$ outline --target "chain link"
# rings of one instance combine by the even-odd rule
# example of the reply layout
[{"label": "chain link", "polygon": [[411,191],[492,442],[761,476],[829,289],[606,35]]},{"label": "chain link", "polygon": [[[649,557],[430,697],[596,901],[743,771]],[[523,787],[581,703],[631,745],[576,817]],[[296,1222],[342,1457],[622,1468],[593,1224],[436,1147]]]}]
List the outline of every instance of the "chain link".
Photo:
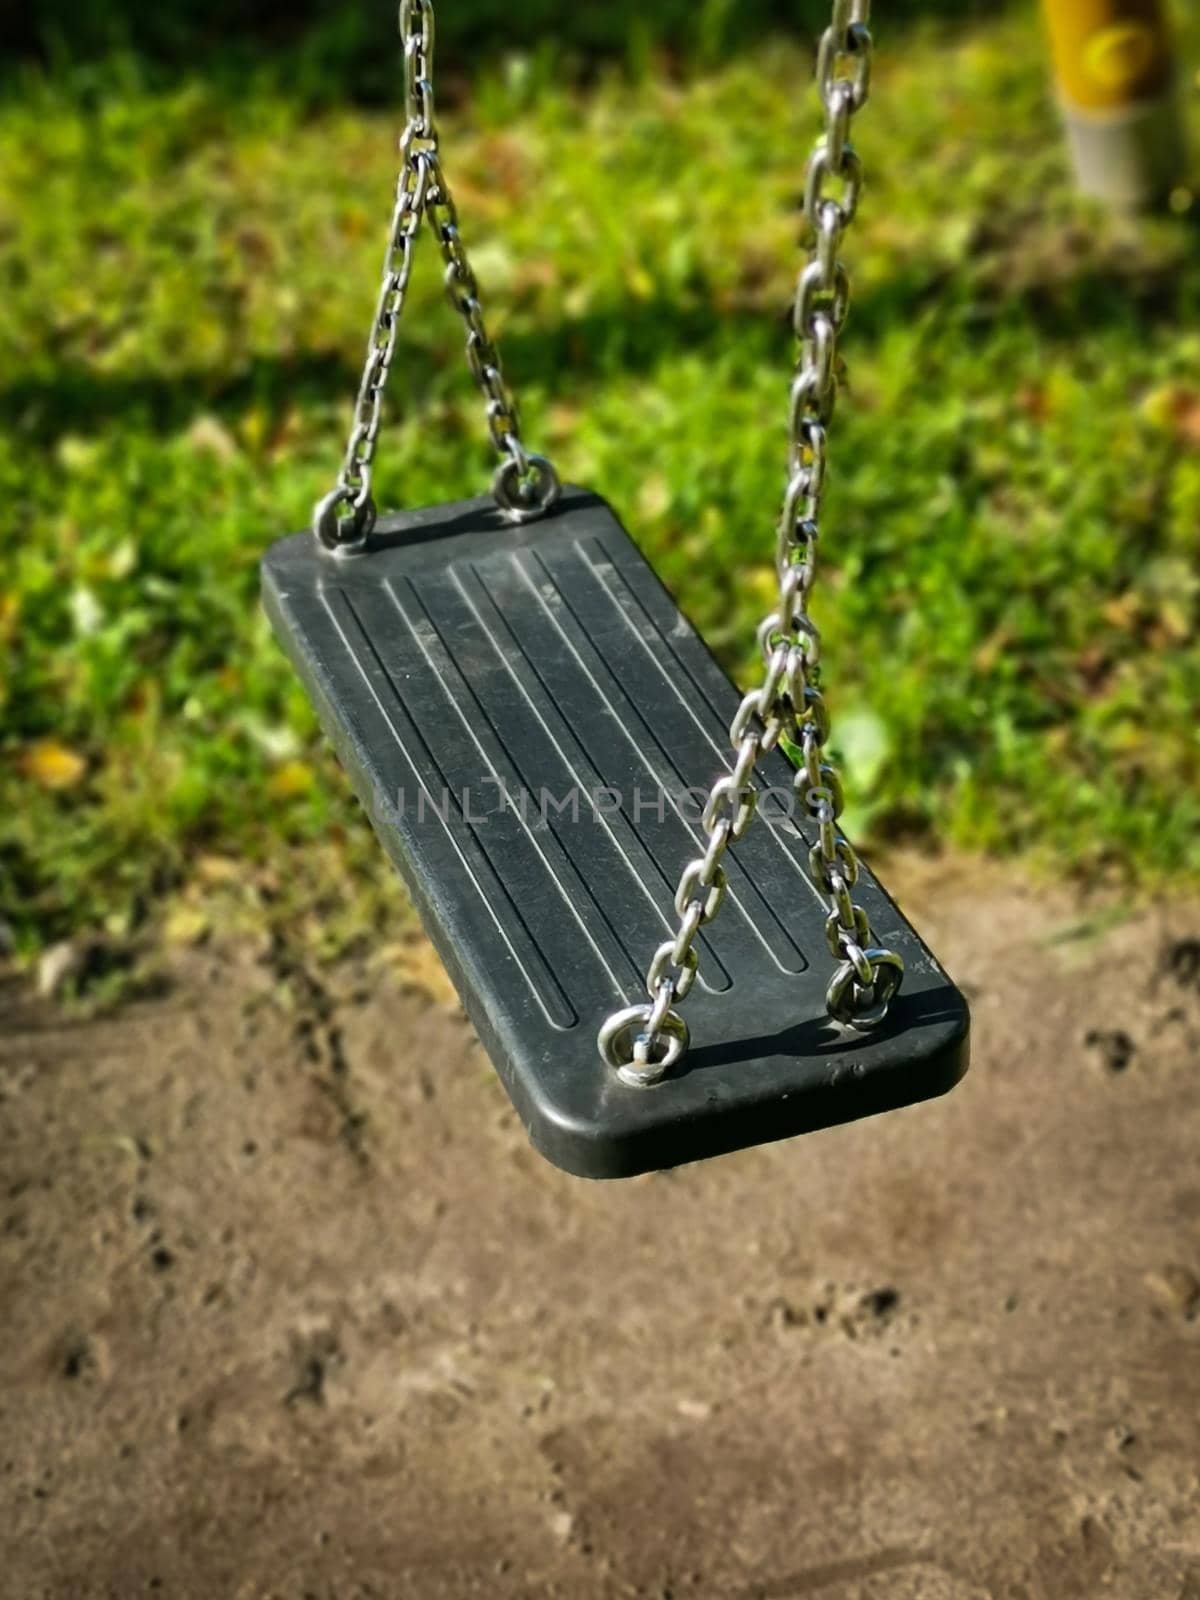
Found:
[{"label": "chain link", "polygon": [[501,461],[492,480],[492,495],[510,520],[524,522],[544,514],[559,497],[560,483],[551,461],[525,449],[515,400],[505,381],[497,348],[486,328],[477,282],[460,234],[456,207],[441,165],[432,76],[434,21],[432,0],[401,0],[398,19],[404,59],[405,128],[400,141],[401,162],[382,278],[347,446],[336,484],[314,507],[313,530],[325,547],[344,552],[362,547],[377,516],[371,486],[383,400],[411,272],[414,239],[423,216],[428,220],[443,255],[447,296],[466,327],[466,363],[484,398],[489,434]]},{"label": "chain link", "polygon": [[819,43],[816,78],[826,124],[809,163],[804,192],[804,215],[811,241],[809,257],[798,278],[793,317],[799,355],[790,393],[787,481],[776,544],[777,606],[761,623],[757,636],[765,668],[761,685],[744,696],[729,728],[734,766],[714,783],[702,816],[707,848],[684,868],[676,893],[677,933],[655,951],[645,981],[651,1003],[628,1007],[609,1016],[598,1037],[602,1056],[628,1084],[647,1085],[662,1078],[687,1047],[687,1024],[674,1008],[691,990],[697,971],[696,937],[718,913],[728,885],[721,859],[755,814],[754,768],[761,757],[785,739],[799,757],[793,787],[817,833],[808,860],[810,875],[828,896],[826,938],[837,965],[826,989],[826,1010],[839,1022],[864,1031],[881,1023],[904,974],[901,956],[876,944],[866,912],[851,896],[859,873],[858,857],[836,823],[844,804],[839,774],[824,754],[830,723],[819,685],[821,635],[807,608],[816,573],[820,510],[827,467],[827,429],[834,410],[838,379],[837,340],[848,310],[848,275],[838,253],[846,228],[854,217],[861,185],[861,164],[849,141],[850,122],[868,99],[871,59],[868,0],[834,0],[832,18]]}]

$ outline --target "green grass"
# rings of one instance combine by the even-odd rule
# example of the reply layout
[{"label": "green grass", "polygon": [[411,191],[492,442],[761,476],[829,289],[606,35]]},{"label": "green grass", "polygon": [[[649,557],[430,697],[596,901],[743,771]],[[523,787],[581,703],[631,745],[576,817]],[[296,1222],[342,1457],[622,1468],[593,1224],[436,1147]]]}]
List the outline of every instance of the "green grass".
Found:
[{"label": "green grass", "polygon": [[[221,883],[244,912],[337,946],[398,918],[401,902],[256,606],[256,559],[271,537],[301,526],[336,469],[371,306],[392,175],[396,114],[351,108],[318,113],[274,89],[234,93],[191,80],[150,88],[131,66],[96,78],[22,79],[0,110],[0,500],[9,515],[0,557],[0,901],[25,950],[85,927],[130,935],[188,883]],[[1200,513],[1200,264],[1191,221],[1109,222],[1074,198],[1065,177],[1034,16],[1021,12],[985,24],[881,34],[873,103],[859,125],[870,182],[849,251],[854,305],[843,346],[851,379],[834,424],[819,617],[826,634],[826,683],[859,832],[1044,857],[1070,872],[1118,872],[1142,883],[1200,871],[1196,532]],[[781,479],[800,172],[815,122],[808,48],[776,41],[683,77],[608,69],[583,92],[569,93],[536,60],[494,69],[444,123],[445,157],[530,440],[612,499],[687,610],[735,673],[752,673],[751,629],[769,602],[769,553]],[[489,472],[481,419],[428,237],[422,239],[377,475],[383,504],[421,503],[479,491]],[[48,768],[45,739],[84,763]]]}]

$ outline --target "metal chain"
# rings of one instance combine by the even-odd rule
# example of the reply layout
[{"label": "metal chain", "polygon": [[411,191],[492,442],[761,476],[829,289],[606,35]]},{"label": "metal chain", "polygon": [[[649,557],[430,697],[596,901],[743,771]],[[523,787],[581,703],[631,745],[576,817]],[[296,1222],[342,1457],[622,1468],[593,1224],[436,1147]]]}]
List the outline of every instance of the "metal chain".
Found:
[{"label": "metal chain", "polygon": [[757,637],[766,667],[762,683],[743,697],[728,732],[735,758],[732,769],[713,784],[702,816],[707,848],[684,868],[676,893],[677,932],[655,950],[645,979],[650,1002],[618,1010],[606,1020],[598,1039],[602,1056],[627,1083],[644,1087],[661,1079],[687,1050],[688,1026],[675,1007],[687,997],[697,974],[696,936],[718,913],[728,885],[721,859],[755,815],[754,767],[784,738],[800,757],[793,786],[818,834],[809,856],[809,873],[830,898],[825,935],[837,965],[826,989],[826,1008],[834,1020],[863,1031],[881,1024],[903,977],[901,956],[876,944],[865,910],[851,896],[860,869],[855,851],[836,824],[843,805],[840,777],[824,756],[830,721],[818,684],[821,636],[807,608],[816,573],[819,512],[825,484],[827,428],[835,406],[838,376],[837,340],[848,310],[848,276],[837,250],[856,212],[862,166],[848,139],[851,121],[868,99],[871,59],[868,0],[833,0],[832,18],[819,43],[816,78],[825,116],[824,130],[809,161],[803,211],[813,243],[797,284],[793,318],[799,356],[790,394],[788,477],[777,537],[778,605],[759,626]]},{"label": "metal chain", "polygon": [[504,379],[498,351],[486,328],[476,279],[460,235],[456,208],[441,166],[432,77],[434,18],[432,0],[400,0],[399,27],[404,53],[405,126],[400,142],[401,161],[382,279],[344,460],[334,488],[314,507],[313,530],[325,547],[345,553],[362,547],[374,525],[376,510],[372,492],[373,467],[383,400],[411,272],[413,244],[422,216],[426,216],[443,252],[447,296],[465,324],[467,365],[483,395],[490,436],[501,459],[492,482],[492,494],[508,519],[522,523],[544,514],[557,500],[561,484],[549,459],[524,449],[516,403]]}]

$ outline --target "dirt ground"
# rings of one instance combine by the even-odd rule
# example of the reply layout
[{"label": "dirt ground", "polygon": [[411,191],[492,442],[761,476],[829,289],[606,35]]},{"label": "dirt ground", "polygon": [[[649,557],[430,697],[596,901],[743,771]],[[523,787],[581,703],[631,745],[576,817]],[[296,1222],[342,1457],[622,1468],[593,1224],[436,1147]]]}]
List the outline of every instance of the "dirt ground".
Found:
[{"label": "dirt ground", "polygon": [[6,1600],[382,1600],[480,1595],[757,1600],[1200,1600],[1200,911],[1166,907],[1124,919],[1032,894],[998,871],[904,866],[903,901],[974,1001],[974,1067],[944,1101],[627,1184],[587,1184],[536,1158],[465,1024],[450,1008],[350,969],[318,981],[247,950],[194,950],[174,963],[170,992],[95,1022],[71,1020],[11,980],[0,996],[0,1590]]}]

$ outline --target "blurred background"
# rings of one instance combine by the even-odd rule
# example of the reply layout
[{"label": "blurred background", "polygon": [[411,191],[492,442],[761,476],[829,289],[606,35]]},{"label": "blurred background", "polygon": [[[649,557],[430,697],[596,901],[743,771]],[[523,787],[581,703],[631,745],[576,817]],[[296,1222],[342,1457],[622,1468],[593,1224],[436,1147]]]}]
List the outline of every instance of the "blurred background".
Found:
[{"label": "blurred background", "polygon": [[[868,180],[846,251],[852,286],[815,605],[852,836],[864,842],[972,1004],[974,1065],[939,1101],[618,1185],[572,1180],[532,1151],[259,611],[257,562],[272,539],[305,526],[339,466],[379,278],[403,107],[391,0],[0,0],[0,1585],[4,1600],[564,1600],[1200,1600],[1196,1419],[1200,1414],[1200,743],[1200,262],[1196,249],[1198,8],[1172,8],[1182,127],[1142,214],[1086,197],[1073,177],[1042,19],[1032,1],[876,0],[872,101],[854,128]],[[438,0],[437,84],[446,168],[530,444],[609,498],[732,674],[751,676],[783,481],[802,174],[819,122],[811,73],[828,0]],[[406,507],[482,493],[493,466],[432,240],[420,239],[377,460],[380,504]],[[1131,127],[1090,103],[1072,121],[1078,159]],[[1140,60],[1137,28],[1106,34],[1099,78]],[[1060,16],[1096,15],[1110,0],[1055,0]]]},{"label": "blurred background", "polygon": [[[408,913],[258,609],[256,561],[270,539],[305,524],[337,467],[373,303],[403,111],[393,10],[341,2],[53,0],[7,15],[0,109],[0,614],[0,937],[23,960],[58,951],[47,985],[114,994],[135,980],[145,947],[247,928],[330,958],[404,927]],[[847,825],[869,843],[986,851],[1087,881],[1150,889],[1200,869],[1196,530],[1200,504],[1200,274],[1188,161],[1156,214],[1130,219],[1078,195],[1069,175],[1041,19],[1033,5],[879,3],[872,106],[855,128],[869,183],[849,250],[848,391],[835,419],[820,609],[835,730],[853,804]],[[752,667],[752,633],[770,595],[772,529],[782,478],[799,187],[818,116],[810,80],[823,0],[570,5],[461,0],[439,8],[437,67],[446,164],[529,440],[613,502],[694,621],[736,675]],[[480,492],[490,470],[485,438],[429,240],[423,240],[395,367],[377,483],[381,505],[415,505]],[[1179,101],[1194,130],[1197,23],[1176,7]]]}]

